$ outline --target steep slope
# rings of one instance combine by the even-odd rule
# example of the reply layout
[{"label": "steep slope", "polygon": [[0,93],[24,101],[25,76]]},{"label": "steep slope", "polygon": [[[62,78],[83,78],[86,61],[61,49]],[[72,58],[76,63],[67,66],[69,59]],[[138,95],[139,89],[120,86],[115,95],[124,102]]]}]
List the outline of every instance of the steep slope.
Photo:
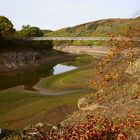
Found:
[{"label": "steep slope", "polygon": [[[72,115],[56,126],[46,124],[46,125],[40,123],[35,126],[29,127],[21,131],[20,134],[13,134],[12,138],[16,138],[20,139],[24,137],[26,139],[32,138],[33,139],[38,140],[42,139],[47,140],[56,140],[60,139],[65,140],[100,140],[131,140],[133,139],[138,140],[140,137],[140,75],[140,49],[139,45],[132,40],[119,42],[116,39],[117,43],[112,50],[112,51],[107,57],[103,58],[99,64],[96,68],[97,72],[92,82],[90,82],[92,86],[98,90],[95,94],[92,93],[83,97],[78,100],[78,106],[79,110],[75,111]],[[114,39],[110,44],[115,43]]]},{"label": "steep slope", "polygon": [[[123,35],[130,29],[134,30],[136,28],[140,28],[140,17],[136,17],[138,18],[126,19],[108,19],[100,20],[83,24],[72,27],[64,28],[47,34],[47,36],[61,36],[59,37],[65,36],[63,37],[69,36],[73,37],[77,36],[81,37],[94,36],[109,36],[109,34],[116,35]],[[140,37],[140,34],[139,35]]]}]

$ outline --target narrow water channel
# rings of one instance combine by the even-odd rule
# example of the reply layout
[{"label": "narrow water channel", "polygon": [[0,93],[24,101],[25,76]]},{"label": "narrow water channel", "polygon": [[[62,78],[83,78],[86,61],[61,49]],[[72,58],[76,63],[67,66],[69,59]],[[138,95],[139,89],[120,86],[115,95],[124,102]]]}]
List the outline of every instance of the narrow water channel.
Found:
[{"label": "narrow water channel", "polygon": [[78,68],[74,66],[69,66],[59,63],[58,64],[54,64],[50,65],[46,64],[47,65],[40,66],[36,68],[34,68],[22,71],[21,70],[19,71],[9,72],[1,74],[0,75],[0,90],[2,90],[10,88],[21,85],[24,85],[26,87],[31,88],[36,84],[37,84],[40,79],[43,78],[53,75],[54,75],[68,71]]}]

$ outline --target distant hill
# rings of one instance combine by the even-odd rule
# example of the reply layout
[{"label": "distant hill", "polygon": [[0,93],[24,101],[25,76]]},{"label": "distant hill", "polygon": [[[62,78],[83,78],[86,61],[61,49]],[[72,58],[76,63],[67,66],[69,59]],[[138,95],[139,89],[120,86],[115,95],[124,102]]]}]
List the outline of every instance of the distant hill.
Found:
[{"label": "distant hill", "polygon": [[47,34],[52,32],[52,30],[46,29],[41,29],[41,31],[45,34],[43,35],[47,35]]},{"label": "distant hill", "polygon": [[[63,37],[61,36],[67,37],[73,37],[80,36],[78,37],[97,36],[109,36],[110,33],[114,35],[123,35],[130,29],[134,30],[132,29],[136,28],[140,29],[140,17],[136,17],[138,18],[126,19],[105,19],[96,21],[83,24],[72,27],[65,28],[55,31],[45,34],[48,36],[58,36]],[[139,35],[140,37],[140,34]]]}]

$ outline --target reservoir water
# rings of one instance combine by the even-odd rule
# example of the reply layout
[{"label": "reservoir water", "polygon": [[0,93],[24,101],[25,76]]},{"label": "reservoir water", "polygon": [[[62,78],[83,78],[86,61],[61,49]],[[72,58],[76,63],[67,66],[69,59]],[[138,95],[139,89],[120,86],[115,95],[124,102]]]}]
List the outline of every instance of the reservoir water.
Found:
[{"label": "reservoir water", "polygon": [[58,64],[52,68],[54,69],[53,74],[54,75],[59,74],[64,72],[76,69],[76,67],[74,66],[69,66],[61,64]]},{"label": "reservoir water", "polygon": [[0,90],[2,90],[10,88],[21,85],[23,85],[28,88],[32,88],[41,78],[44,78],[49,76],[54,75],[68,71],[76,69],[78,67],[73,66],[69,66],[61,64],[54,64],[56,65],[52,64],[47,64],[36,68],[34,67],[27,70],[21,71],[23,70],[10,72],[2,73],[0,75]]}]

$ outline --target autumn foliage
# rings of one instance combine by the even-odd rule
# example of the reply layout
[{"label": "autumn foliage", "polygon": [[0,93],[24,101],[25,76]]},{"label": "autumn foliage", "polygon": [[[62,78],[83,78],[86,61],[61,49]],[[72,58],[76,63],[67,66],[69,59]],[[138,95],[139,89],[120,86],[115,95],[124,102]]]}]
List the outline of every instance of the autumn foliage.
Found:
[{"label": "autumn foliage", "polygon": [[[109,55],[108,55],[101,60],[96,68],[97,77],[94,79],[89,82],[91,83],[89,83],[92,88],[98,88],[96,89],[102,88],[106,88],[110,86],[111,86],[110,83],[112,84],[112,82],[116,84],[119,83],[123,73],[123,71],[119,69],[119,67],[122,68],[120,67],[124,65],[126,66],[131,65],[131,64],[135,58],[135,53],[131,51],[131,48],[134,48],[136,45],[136,37],[135,37],[138,30],[135,31],[127,33],[125,37],[117,37],[111,36],[111,39],[107,41],[106,45],[110,47],[110,51]],[[126,52],[124,51],[127,50],[127,53],[125,57],[123,58],[119,58],[120,57],[122,52]],[[115,65],[116,66],[116,70],[112,69]],[[114,60],[117,62],[113,62]],[[117,59],[119,60],[117,61],[116,61]],[[118,68],[117,67],[118,65]]]},{"label": "autumn foliage", "polygon": [[[134,94],[128,92],[128,90],[121,91],[121,90],[120,86],[125,85],[127,80],[127,74],[125,77],[125,72],[126,68],[132,64],[140,55],[140,51],[135,51],[135,47],[136,43],[134,36],[135,32],[128,33],[125,38],[120,38],[112,37],[111,41],[110,39],[107,44],[112,48],[109,55],[102,59],[96,68],[96,75],[95,79],[91,80],[89,83],[91,87],[99,90],[104,89],[101,91],[107,91],[102,93],[98,92],[93,96],[93,100],[96,100],[99,104],[107,106],[107,109],[101,110],[101,115],[95,116],[97,110],[93,110],[93,112],[89,113],[83,122],[80,122],[74,125],[69,125],[67,126],[49,130],[45,128],[45,124],[43,127],[38,127],[34,128],[36,132],[34,136],[29,132],[31,131],[25,130],[21,131],[21,134],[17,136],[20,140],[24,137],[42,140],[116,140],[139,139],[140,137],[136,135],[133,137],[131,134],[132,131],[139,130],[140,126],[140,116],[137,105],[139,105],[140,91],[134,92]],[[119,113],[118,117],[114,117],[116,112]],[[133,79],[129,84],[131,85],[133,83]],[[113,114],[114,115],[106,115],[108,113]],[[109,98],[107,99],[106,95],[109,95]],[[122,111],[125,113],[121,116]],[[103,110],[106,114],[103,114]],[[120,88],[119,90],[116,88]],[[116,94],[120,94],[119,96]],[[118,109],[120,106],[120,110]],[[76,118],[79,119],[81,118]]]}]

